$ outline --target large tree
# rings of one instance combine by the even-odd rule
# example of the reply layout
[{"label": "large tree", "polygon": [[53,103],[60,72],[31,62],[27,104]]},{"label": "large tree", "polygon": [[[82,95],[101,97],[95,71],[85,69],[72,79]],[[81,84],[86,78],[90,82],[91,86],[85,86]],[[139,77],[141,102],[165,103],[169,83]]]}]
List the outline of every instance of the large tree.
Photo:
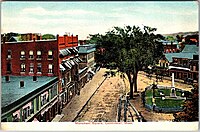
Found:
[{"label": "large tree", "polygon": [[97,44],[97,49],[104,49],[103,53],[101,53],[103,58],[100,59],[104,64],[111,65],[115,67],[121,72],[125,73],[127,75],[130,85],[130,97],[132,100],[133,96],[133,89],[134,87],[134,92],[137,92],[137,78],[138,72],[144,68],[154,64],[158,62],[158,60],[163,53],[163,47],[162,43],[159,42],[161,35],[157,35],[153,33],[156,31],[156,28],[152,28],[147,26],[144,26],[142,30],[139,26],[125,26],[124,28],[118,27],[114,27],[111,31],[107,31],[105,35],[100,35],[98,34],[94,36],[99,38],[98,39]]}]

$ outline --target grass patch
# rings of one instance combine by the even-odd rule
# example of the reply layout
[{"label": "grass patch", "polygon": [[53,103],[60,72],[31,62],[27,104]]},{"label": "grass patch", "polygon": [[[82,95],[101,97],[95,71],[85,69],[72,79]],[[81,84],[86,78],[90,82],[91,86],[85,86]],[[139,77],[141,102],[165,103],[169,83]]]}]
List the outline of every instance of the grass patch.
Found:
[{"label": "grass patch", "polygon": [[177,100],[179,99],[167,99],[163,100],[160,98],[156,98],[155,101],[157,107],[164,108],[174,108],[181,107],[184,102],[184,100],[182,99]]},{"label": "grass patch", "polygon": [[146,98],[145,101],[146,99],[146,104],[151,105],[153,105],[152,100],[152,98]]}]

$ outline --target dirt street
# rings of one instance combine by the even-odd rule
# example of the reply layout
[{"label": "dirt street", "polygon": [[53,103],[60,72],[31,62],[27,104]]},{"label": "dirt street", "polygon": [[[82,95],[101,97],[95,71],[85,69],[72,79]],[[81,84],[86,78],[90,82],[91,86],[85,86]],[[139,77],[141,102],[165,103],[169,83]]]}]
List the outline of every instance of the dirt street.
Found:
[{"label": "dirt street", "polygon": [[[117,106],[119,97],[123,94],[129,92],[129,83],[127,78],[124,82],[120,77],[118,73],[115,77],[111,77],[107,78],[104,82],[99,88],[98,90],[91,99],[75,121],[84,122],[82,121],[97,122],[114,122],[116,121],[117,111]],[[83,89],[81,90],[81,94],[73,99],[72,100],[67,106],[67,107],[63,109],[64,118],[61,119],[61,121],[72,121],[77,114],[77,113],[82,107],[92,94],[97,88],[97,86],[101,83],[104,78],[103,75],[105,73],[106,69],[102,69],[92,78],[91,82],[87,83]],[[144,72],[140,72],[139,71],[137,85],[138,83],[138,92],[134,94],[134,99],[132,100],[131,101],[135,107],[142,115],[147,121],[172,121],[173,117],[173,114],[157,113],[150,111],[143,107],[140,94],[144,89],[155,81],[155,78],[150,79],[146,76]],[[176,82],[175,83],[175,87],[190,91],[191,90],[191,86],[184,84]],[[163,80],[163,82],[158,82],[158,85],[169,86],[171,86],[171,81],[169,80]]]},{"label": "dirt street", "polygon": [[119,96],[123,93],[123,82],[118,75],[114,77],[111,77],[106,79],[106,80],[93,97],[89,102],[82,113],[81,113],[79,117],[76,121],[80,121],[81,122],[85,121],[96,122],[114,122],[116,121],[117,109],[117,105]]}]

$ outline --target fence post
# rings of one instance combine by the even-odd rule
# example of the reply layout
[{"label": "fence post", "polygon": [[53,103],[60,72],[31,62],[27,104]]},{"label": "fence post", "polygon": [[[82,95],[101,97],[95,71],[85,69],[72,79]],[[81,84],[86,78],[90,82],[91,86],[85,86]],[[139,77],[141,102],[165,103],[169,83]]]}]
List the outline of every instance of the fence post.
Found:
[{"label": "fence post", "polygon": [[122,106],[121,99],[121,95],[119,99],[118,110],[118,122],[120,122],[121,114],[121,104]]},{"label": "fence post", "polygon": [[127,96],[125,96],[124,105],[124,122],[126,122],[127,118],[127,100],[128,102]]}]

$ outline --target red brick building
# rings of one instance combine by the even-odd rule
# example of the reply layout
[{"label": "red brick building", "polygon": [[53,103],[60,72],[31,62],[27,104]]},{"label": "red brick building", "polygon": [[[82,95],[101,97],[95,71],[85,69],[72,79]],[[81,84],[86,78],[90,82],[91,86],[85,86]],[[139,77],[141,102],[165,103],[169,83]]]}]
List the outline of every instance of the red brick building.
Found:
[{"label": "red brick building", "polygon": [[24,76],[58,76],[59,74],[59,60],[58,51],[59,53],[58,46],[58,41],[56,40],[48,40],[42,41],[44,40],[36,40],[34,39],[33,41],[15,42],[7,42],[3,41],[1,45],[1,57],[2,63],[1,67],[3,76],[7,75]]},{"label": "red brick building", "polygon": [[87,72],[88,68],[83,69],[79,69],[79,64],[82,60],[79,58],[77,49],[78,43],[78,35],[74,36],[66,36],[68,35],[60,36],[57,35],[57,39],[53,40],[35,40],[31,41],[11,42],[7,42],[3,41],[1,45],[3,47],[1,48],[2,56],[1,54],[2,63],[1,67],[2,71],[2,76],[7,76],[11,75],[20,76],[58,76],[59,79],[58,84],[58,89],[60,97],[59,99],[58,108],[62,109],[75,95],[80,93],[80,88],[84,85],[82,80],[87,76]]}]

